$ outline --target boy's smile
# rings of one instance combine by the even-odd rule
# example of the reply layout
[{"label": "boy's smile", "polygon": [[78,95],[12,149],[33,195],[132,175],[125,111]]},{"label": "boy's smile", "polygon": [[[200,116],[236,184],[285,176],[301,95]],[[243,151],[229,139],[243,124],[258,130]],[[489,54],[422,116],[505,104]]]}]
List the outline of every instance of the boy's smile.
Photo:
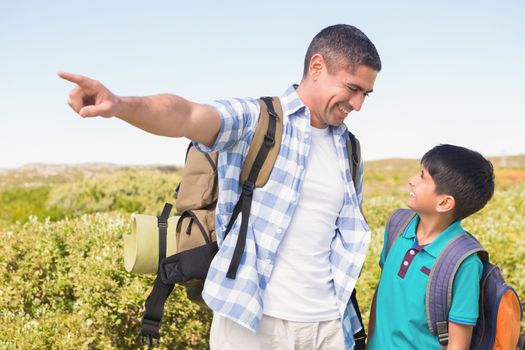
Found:
[{"label": "boy's smile", "polygon": [[423,213],[429,213],[434,212],[439,201],[439,196],[435,190],[436,186],[431,176],[425,168],[422,168],[418,174],[410,178],[408,181],[410,188],[409,196],[407,200],[407,205],[412,209],[420,214]]}]

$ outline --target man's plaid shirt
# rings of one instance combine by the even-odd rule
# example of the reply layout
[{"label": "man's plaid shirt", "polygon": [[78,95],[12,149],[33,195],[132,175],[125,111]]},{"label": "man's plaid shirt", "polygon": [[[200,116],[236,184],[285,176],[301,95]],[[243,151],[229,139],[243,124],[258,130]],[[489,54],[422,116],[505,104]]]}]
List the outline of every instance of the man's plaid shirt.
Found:
[{"label": "man's plaid shirt", "polygon": [[[219,193],[216,214],[216,231],[220,249],[211,264],[202,295],[205,301],[212,310],[254,331],[258,326],[264,312],[263,295],[274,265],[277,249],[286,232],[299,200],[310,146],[310,113],[297,94],[292,85],[280,98],[284,116],[283,136],[278,157],[266,186],[254,190],[245,250],[235,279],[228,279],[226,275],[236,243],[241,221],[239,217],[224,241],[224,233],[233,209],[239,198],[242,189],[239,183],[240,173],[257,125],[260,107],[256,99],[232,99],[217,101],[211,104],[219,113],[221,118],[221,128],[215,143],[210,149],[199,143],[196,147],[204,152],[219,151],[218,169]],[[354,344],[353,335],[361,328],[349,298],[363,266],[370,239],[370,230],[360,211],[362,196],[362,161],[359,168],[359,182],[356,193],[350,172],[346,143],[346,127],[343,123],[340,127],[330,127],[339,158],[339,164],[345,183],[344,203],[336,223],[337,231],[332,242],[330,259],[334,285],[347,347],[352,348]]]}]

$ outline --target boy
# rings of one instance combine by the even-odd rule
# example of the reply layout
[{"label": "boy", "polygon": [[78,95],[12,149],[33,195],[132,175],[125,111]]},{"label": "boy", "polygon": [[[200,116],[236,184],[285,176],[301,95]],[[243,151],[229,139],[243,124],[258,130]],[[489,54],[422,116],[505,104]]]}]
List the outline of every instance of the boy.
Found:
[{"label": "boy", "polygon": [[[384,245],[380,260],[382,273],[372,307],[370,319],[370,330],[371,336],[368,349],[441,349],[438,338],[429,331],[426,317],[425,298],[428,276],[437,257],[445,245],[453,238],[462,233],[461,220],[483,208],[492,196],[494,191],[494,177],[492,164],[477,152],[461,147],[450,145],[439,145],[427,152],[421,160],[421,171],[415,176],[409,179],[410,192],[407,204],[416,214],[405,230],[393,244],[387,256]],[[449,342],[447,349],[469,349],[473,329],[478,317],[478,304],[482,264],[476,253],[466,259],[460,266],[453,283],[452,300],[448,321]]]}]

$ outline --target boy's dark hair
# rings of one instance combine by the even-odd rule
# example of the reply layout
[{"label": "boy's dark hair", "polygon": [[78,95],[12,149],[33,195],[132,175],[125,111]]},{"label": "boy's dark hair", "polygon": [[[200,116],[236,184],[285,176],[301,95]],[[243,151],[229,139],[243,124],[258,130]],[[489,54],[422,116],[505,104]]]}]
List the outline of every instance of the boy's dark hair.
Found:
[{"label": "boy's dark hair", "polygon": [[435,147],[426,153],[421,160],[422,165],[432,177],[436,186],[436,192],[439,194],[448,194],[455,198],[455,207],[453,213],[456,220],[461,220],[482,209],[490,199],[494,192],[494,173],[492,164],[479,153],[463,147],[446,144],[442,144]]},{"label": "boy's dark hair", "polygon": [[312,56],[318,53],[322,55],[326,62],[328,71],[332,73],[342,68],[352,68],[361,65],[367,66],[379,72],[381,69],[381,61],[375,46],[363,32],[354,26],[342,24],[326,27],[314,37],[308,48],[305,56],[303,78],[307,76],[309,64]]}]

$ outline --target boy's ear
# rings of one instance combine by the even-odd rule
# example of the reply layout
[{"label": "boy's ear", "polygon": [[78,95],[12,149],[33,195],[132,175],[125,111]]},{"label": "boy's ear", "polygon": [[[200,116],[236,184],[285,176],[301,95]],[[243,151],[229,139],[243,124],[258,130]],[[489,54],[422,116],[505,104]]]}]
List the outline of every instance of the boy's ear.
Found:
[{"label": "boy's ear", "polygon": [[455,200],[453,196],[449,195],[440,195],[437,202],[436,211],[441,213],[450,212],[455,208]]}]

